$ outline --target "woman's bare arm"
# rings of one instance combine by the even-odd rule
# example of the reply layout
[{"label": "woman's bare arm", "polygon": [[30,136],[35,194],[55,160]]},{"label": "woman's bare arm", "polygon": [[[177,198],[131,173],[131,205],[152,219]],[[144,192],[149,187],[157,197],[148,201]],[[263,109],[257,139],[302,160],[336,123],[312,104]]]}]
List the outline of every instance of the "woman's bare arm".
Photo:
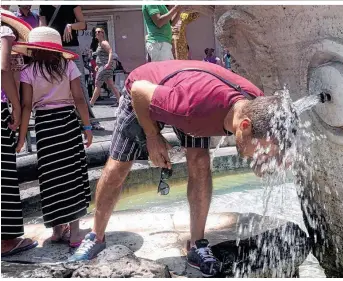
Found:
[{"label": "woman's bare arm", "polygon": [[16,152],[20,152],[25,142],[26,135],[28,130],[28,127],[32,109],[32,103],[33,89],[31,85],[26,83],[21,83],[23,93],[22,98],[23,98],[22,103],[22,112],[21,123],[19,131],[19,137]]}]

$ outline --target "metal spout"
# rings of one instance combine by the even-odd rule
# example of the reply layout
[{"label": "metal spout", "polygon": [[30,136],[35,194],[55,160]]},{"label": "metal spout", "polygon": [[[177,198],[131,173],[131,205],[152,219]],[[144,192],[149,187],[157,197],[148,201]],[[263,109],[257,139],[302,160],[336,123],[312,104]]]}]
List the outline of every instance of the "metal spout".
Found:
[{"label": "metal spout", "polygon": [[320,100],[323,104],[324,103],[328,101],[331,101],[331,95],[327,93],[323,92],[319,94]]}]

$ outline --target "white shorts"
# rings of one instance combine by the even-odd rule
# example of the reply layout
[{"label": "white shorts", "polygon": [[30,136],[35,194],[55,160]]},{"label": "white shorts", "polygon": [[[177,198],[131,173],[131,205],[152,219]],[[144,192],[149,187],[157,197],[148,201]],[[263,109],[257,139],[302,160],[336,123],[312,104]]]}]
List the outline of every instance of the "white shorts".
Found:
[{"label": "white shorts", "polygon": [[150,57],[152,62],[155,61],[159,61],[174,60],[174,57],[172,51],[172,46],[170,43],[166,42],[157,42],[153,43],[147,42],[146,44],[146,48],[148,53]]}]

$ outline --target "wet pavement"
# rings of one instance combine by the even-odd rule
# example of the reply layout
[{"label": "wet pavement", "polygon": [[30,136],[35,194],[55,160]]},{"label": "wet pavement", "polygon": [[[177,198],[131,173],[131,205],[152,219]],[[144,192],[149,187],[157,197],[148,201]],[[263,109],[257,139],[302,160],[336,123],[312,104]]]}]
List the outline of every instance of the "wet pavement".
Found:
[{"label": "wet pavement", "polygon": [[[108,225],[106,233],[107,246],[123,245],[133,251],[136,256],[157,261],[168,266],[174,277],[200,277],[200,273],[196,270],[187,266],[185,258],[186,250],[186,242],[189,237],[189,220],[188,205],[185,194],[175,199],[171,196],[172,202],[166,203],[165,198],[156,195],[148,201],[142,194],[142,201],[147,201],[148,206],[152,201],[161,202],[150,207],[143,206],[135,211],[129,206],[113,213]],[[206,235],[212,245],[238,238],[243,239],[281,226],[289,222],[296,224],[306,233],[294,185],[290,184],[280,187],[276,187],[271,194],[270,203],[266,211],[264,203],[265,193],[264,188],[256,186],[240,177],[228,177],[214,179],[214,191],[210,213],[207,220]],[[36,223],[34,219],[25,225],[25,235],[39,240],[39,247],[21,254],[16,255],[6,260],[15,260],[37,262],[64,262],[72,253],[67,244],[53,244],[48,241],[51,234],[51,229],[46,229],[42,223]],[[299,277],[325,277],[323,271],[314,257],[310,254],[299,268]],[[92,213],[81,220],[81,229],[90,229],[93,225]],[[223,192],[222,185],[231,180],[236,182],[239,186],[230,188]],[[243,223],[250,226],[243,231],[239,226]],[[171,193],[179,191],[172,188]],[[247,179],[252,177],[248,173]]]}]

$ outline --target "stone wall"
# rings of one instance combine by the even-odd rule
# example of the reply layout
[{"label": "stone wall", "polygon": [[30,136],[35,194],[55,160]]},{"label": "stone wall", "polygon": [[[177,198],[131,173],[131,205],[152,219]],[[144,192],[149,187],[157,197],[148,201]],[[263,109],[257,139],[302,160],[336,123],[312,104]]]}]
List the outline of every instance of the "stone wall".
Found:
[{"label": "stone wall", "polygon": [[[318,94],[322,91],[329,91],[333,98],[331,104],[318,105],[315,109],[306,114],[303,118],[310,119],[316,132],[325,134],[327,138],[319,143],[313,145],[312,149],[315,158],[321,159],[320,167],[314,171],[315,183],[305,185],[305,195],[302,199],[304,213],[310,213],[304,218],[313,240],[317,243],[314,252],[324,268],[328,276],[343,276],[343,127],[343,93],[342,89],[343,71],[343,6],[215,6],[216,35],[223,46],[229,48],[234,60],[233,69],[240,74],[251,80],[269,95],[286,85],[289,90],[293,100],[312,94]],[[305,205],[306,200],[312,204]]]}]

